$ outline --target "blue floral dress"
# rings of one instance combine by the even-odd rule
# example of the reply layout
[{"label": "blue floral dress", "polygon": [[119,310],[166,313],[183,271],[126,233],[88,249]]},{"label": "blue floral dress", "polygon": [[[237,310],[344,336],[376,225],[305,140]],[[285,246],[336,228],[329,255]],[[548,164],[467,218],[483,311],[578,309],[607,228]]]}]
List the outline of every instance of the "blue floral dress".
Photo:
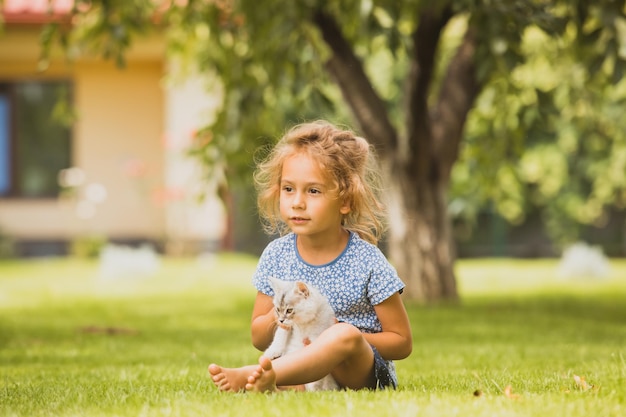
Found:
[{"label": "blue floral dress", "polygon": [[[374,307],[405,287],[395,270],[378,247],[362,239],[355,233],[351,233],[345,249],[338,257],[329,263],[321,265],[311,265],[304,261],[298,253],[295,234],[290,233],[271,242],[265,249],[260,258],[252,283],[258,291],[269,296],[274,296],[268,277],[273,277],[287,281],[302,281],[317,287],[328,299],[339,321],[350,323],[365,333],[374,333],[382,331],[382,327],[375,312]],[[397,378],[393,362],[383,360],[374,348],[376,364],[376,374],[380,386],[397,386]]]}]

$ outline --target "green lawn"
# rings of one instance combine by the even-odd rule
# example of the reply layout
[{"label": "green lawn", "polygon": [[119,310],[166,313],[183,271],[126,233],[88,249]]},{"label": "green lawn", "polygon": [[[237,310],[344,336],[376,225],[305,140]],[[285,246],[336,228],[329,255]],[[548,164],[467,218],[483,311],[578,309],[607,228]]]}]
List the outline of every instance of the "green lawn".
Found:
[{"label": "green lawn", "polygon": [[210,361],[230,366],[256,362],[259,354],[250,344],[248,327],[254,293],[249,281],[256,262],[253,258],[229,255],[202,262],[190,260],[165,260],[157,277],[112,280],[100,279],[96,262],[70,260],[0,261],[0,416],[370,416],[626,416],[626,261],[612,261],[612,276],[605,280],[565,280],[556,278],[556,261],[483,260],[458,262],[458,272],[462,303],[454,306],[408,306],[414,337],[413,356],[397,363],[401,386],[398,391],[365,392],[285,393],[276,395],[220,394],[213,386],[205,370]]}]

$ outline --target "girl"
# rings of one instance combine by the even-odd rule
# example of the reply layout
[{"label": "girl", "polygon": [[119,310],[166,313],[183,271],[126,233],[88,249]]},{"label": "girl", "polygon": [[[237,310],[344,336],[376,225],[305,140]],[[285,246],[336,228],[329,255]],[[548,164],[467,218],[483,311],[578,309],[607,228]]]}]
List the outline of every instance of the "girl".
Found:
[{"label": "girl", "polygon": [[377,178],[372,150],[366,140],[326,122],[321,121],[297,126],[288,132],[259,166],[254,178],[259,192],[258,205],[267,233],[280,232],[282,236],[269,244],[261,256],[252,282],[258,290],[253,310],[251,329],[253,345],[262,352],[271,344],[276,326],[269,277],[309,282],[327,296],[335,312],[338,322],[303,349],[271,361],[262,355],[258,364],[235,368],[224,368],[211,363],[209,370],[212,380],[222,391],[272,391],[279,387],[300,385],[317,380],[330,373],[341,387],[351,389],[397,387],[397,380],[393,360],[406,358],[412,352],[412,338],[409,320],[400,295],[404,285],[382,253],[375,245],[383,230],[384,209],[378,198]]}]

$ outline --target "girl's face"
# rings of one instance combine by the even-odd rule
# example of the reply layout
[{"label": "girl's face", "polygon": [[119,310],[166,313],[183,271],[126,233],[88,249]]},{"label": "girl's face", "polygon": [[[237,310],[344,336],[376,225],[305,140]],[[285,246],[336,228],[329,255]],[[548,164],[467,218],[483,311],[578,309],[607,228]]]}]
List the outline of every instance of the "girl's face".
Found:
[{"label": "girl's face", "polygon": [[280,186],[280,212],[283,219],[294,234],[316,238],[330,237],[341,231],[342,216],[350,212],[349,204],[337,198],[336,192],[330,191],[333,186],[323,174],[318,163],[304,153],[298,153],[284,160]]}]

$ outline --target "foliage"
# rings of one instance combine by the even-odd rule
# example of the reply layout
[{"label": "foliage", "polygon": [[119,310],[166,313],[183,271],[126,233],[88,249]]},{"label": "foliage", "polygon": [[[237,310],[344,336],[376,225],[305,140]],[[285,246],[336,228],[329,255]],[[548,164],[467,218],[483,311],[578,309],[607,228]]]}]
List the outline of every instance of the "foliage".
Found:
[{"label": "foliage", "polygon": [[121,68],[125,65],[125,53],[132,43],[136,36],[150,33],[152,27],[151,23],[155,10],[156,3],[150,0],[135,0],[131,1],[117,0],[112,0],[93,2],[89,0],[74,0],[72,11],[72,27],[62,23],[52,23],[44,26],[41,36],[42,53],[40,67],[45,69],[53,49],[57,43],[61,45],[69,58],[73,59],[84,53],[101,56],[106,59],[114,60]]},{"label": "foliage", "polygon": [[103,248],[107,244],[108,240],[105,236],[103,236],[96,234],[88,234],[90,235],[85,235],[74,238],[71,242],[69,251],[71,255],[80,258],[91,258],[93,259],[98,258]]},{"label": "foliage", "polygon": [[15,255],[14,243],[14,239],[6,232],[0,227],[0,259],[4,259],[11,258]]},{"label": "foliage", "polygon": [[[581,226],[591,224],[600,227],[607,223],[610,206],[623,211],[626,207],[626,127],[622,112],[626,94],[626,83],[622,78],[626,57],[626,45],[621,40],[626,32],[626,21],[621,10],[610,10],[619,2],[612,2],[604,10],[598,6],[590,8],[588,16],[574,16],[567,20],[562,36],[558,37],[537,27],[530,27],[521,35],[520,52],[525,58],[524,62],[486,86],[478,100],[468,123],[465,147],[454,173],[453,194],[458,199],[453,203],[475,211],[489,200],[494,200],[497,211],[511,223],[520,224],[532,207],[541,207],[550,235],[563,245],[579,238]],[[494,159],[501,160],[502,164],[493,164]]]},{"label": "foliage", "polygon": [[[210,168],[209,176],[219,172],[236,184],[249,184],[255,153],[271,143],[289,126],[299,121],[325,117],[332,119],[335,112],[333,102],[338,102],[338,94],[325,79],[319,52],[314,46],[316,35],[298,7],[298,3],[267,2],[253,14],[243,14],[239,7],[236,11],[230,2],[207,2],[193,1],[182,7],[171,6],[163,16],[164,24],[167,28],[172,55],[180,57],[191,66],[197,66],[201,72],[215,76],[223,88],[223,103],[214,123],[198,133],[198,140],[191,152]],[[256,6],[245,2],[239,6],[243,9]],[[274,24],[279,19],[290,24]],[[299,30],[293,30],[293,26],[300,26]]]},{"label": "foliage", "polygon": [[165,260],[162,270],[152,278],[105,280],[98,276],[96,261],[70,260],[0,261],[0,365],[3,377],[0,383],[0,414],[16,416],[116,416],[214,415],[221,416],[332,415],[365,416],[375,415],[474,416],[510,415],[515,416],[566,415],[576,417],[593,415],[622,416],[626,410],[626,352],[622,343],[626,334],[626,262],[613,262],[613,276],[605,281],[563,281],[555,278],[556,261],[460,261],[458,267],[463,304],[424,307],[408,303],[415,341],[413,355],[397,364],[401,385],[399,391],[375,392],[289,393],[277,395],[226,395],[218,393],[208,377],[206,367],[212,360],[228,366],[256,361],[258,354],[249,341],[249,320],[255,293],[249,281],[257,259],[235,255],[220,255],[212,260]]}]

